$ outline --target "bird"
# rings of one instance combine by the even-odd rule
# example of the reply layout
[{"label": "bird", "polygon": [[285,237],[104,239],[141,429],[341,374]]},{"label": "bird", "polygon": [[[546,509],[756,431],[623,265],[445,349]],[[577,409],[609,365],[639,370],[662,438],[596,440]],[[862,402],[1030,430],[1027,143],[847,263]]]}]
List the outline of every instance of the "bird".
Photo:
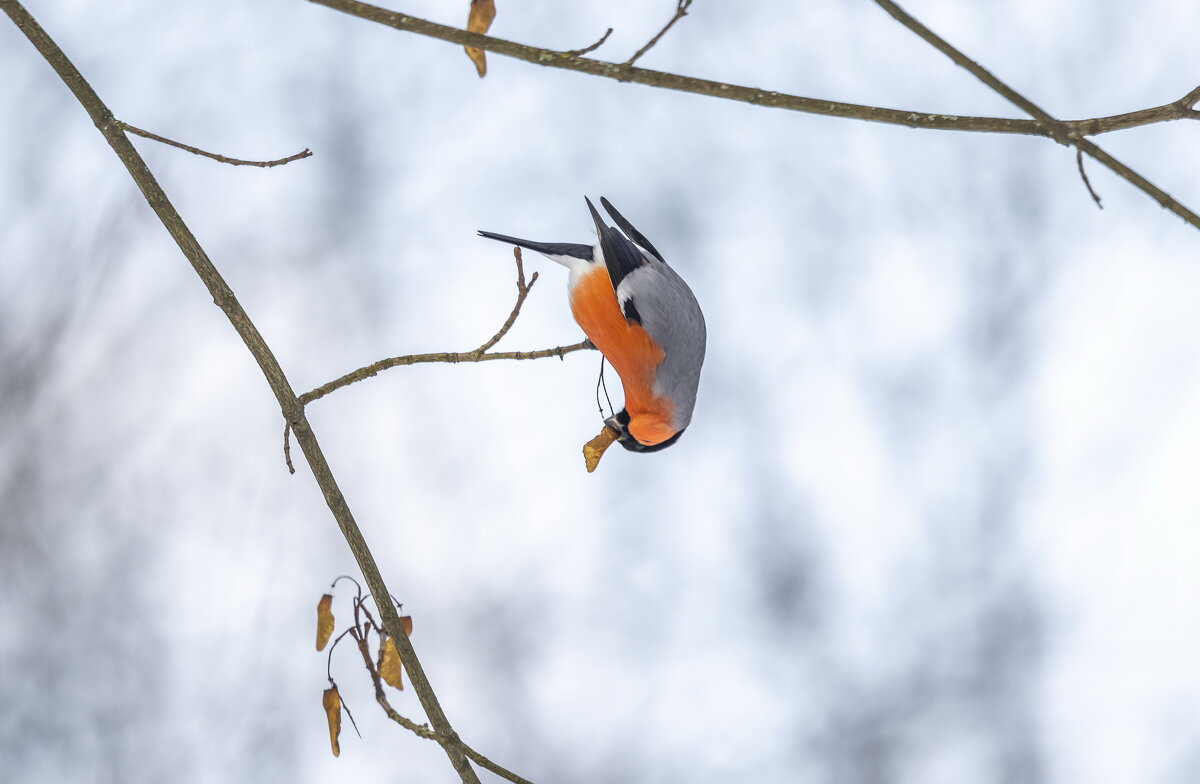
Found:
[{"label": "bird", "polygon": [[589,198],[585,198],[597,233],[598,244],[536,242],[481,230],[478,235],[540,253],[568,269],[568,300],[574,319],[620,377],[624,391],[624,408],[603,422],[616,433],[616,439],[626,450],[642,453],[656,452],[675,444],[691,422],[706,346],[706,327],[702,310],[691,289],[648,239],[603,197],[600,202],[617,226],[608,226]]}]

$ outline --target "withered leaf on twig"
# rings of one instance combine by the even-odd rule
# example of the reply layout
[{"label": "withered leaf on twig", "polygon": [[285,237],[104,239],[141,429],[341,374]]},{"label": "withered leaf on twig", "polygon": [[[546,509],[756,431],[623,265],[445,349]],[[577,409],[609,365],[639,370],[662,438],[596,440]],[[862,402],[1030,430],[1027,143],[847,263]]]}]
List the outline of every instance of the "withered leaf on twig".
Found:
[{"label": "withered leaf on twig", "polygon": [[583,450],[587,472],[592,473],[596,468],[606,450],[617,440],[618,434],[606,424],[599,434],[584,445]]},{"label": "withered leaf on twig", "polygon": [[340,756],[339,738],[341,725],[341,701],[336,684],[323,692],[322,705],[326,713],[329,729],[332,752],[335,757]]},{"label": "withered leaf on twig", "polygon": [[381,636],[378,658],[377,668],[383,680],[394,688],[403,690],[402,670],[399,655],[394,642],[390,636],[385,635]]},{"label": "withered leaf on twig", "polygon": [[399,621],[400,619],[401,626],[406,636],[411,636],[413,628],[413,624],[411,616],[400,616]]},{"label": "withered leaf on twig", "polygon": [[[467,25],[467,31],[482,34],[488,31],[496,13],[494,4],[494,0],[472,0]],[[481,78],[485,76],[487,69],[485,52],[479,48],[469,47],[464,47],[467,54],[475,64],[478,74]]]},{"label": "withered leaf on twig", "polygon": [[331,607],[333,597],[329,594],[325,594],[320,598],[317,608],[317,625],[316,648],[319,652],[326,646],[334,630],[335,622]]}]

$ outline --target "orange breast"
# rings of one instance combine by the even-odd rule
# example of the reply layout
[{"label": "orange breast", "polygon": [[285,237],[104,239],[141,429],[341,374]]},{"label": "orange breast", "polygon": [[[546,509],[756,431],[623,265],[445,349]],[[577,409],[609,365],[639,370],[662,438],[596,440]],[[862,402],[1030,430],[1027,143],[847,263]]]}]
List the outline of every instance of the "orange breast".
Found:
[{"label": "orange breast", "polygon": [[626,409],[631,417],[629,432],[644,444],[656,444],[676,434],[670,422],[673,404],[664,398],[656,398],[652,392],[658,366],[666,355],[641,325],[628,322],[622,313],[607,271],[602,265],[580,277],[570,294],[570,304],[574,318],[594,345],[600,350],[621,378],[624,389]]}]

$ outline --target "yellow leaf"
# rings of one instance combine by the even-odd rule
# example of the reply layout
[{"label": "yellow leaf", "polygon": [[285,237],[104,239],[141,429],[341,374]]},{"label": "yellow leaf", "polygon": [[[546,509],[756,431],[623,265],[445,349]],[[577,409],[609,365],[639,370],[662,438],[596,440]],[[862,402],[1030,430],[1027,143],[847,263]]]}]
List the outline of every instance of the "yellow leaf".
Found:
[{"label": "yellow leaf", "polygon": [[586,470],[590,473],[596,469],[604,453],[618,438],[618,433],[606,424],[599,434],[583,446]]},{"label": "yellow leaf", "polygon": [[[495,16],[494,0],[472,0],[466,29],[470,32],[485,34],[489,29]],[[484,50],[468,46],[464,47],[467,54],[475,64],[478,74],[481,78],[485,76],[487,68]]]},{"label": "yellow leaf", "polygon": [[335,757],[340,756],[339,738],[341,725],[341,700],[336,686],[332,686],[323,692],[322,704],[326,714],[328,722],[332,752]]},{"label": "yellow leaf", "polygon": [[401,616],[399,619],[403,630],[406,636],[411,636],[413,628],[413,624],[411,616]]},{"label": "yellow leaf", "polygon": [[325,594],[320,599],[317,609],[317,627],[316,648],[319,652],[326,646],[334,630],[335,622],[331,607],[333,597],[329,594]]},{"label": "yellow leaf", "polygon": [[382,679],[391,686],[399,690],[403,690],[402,670],[399,656],[394,641],[388,636],[382,636],[380,644],[377,667]]}]

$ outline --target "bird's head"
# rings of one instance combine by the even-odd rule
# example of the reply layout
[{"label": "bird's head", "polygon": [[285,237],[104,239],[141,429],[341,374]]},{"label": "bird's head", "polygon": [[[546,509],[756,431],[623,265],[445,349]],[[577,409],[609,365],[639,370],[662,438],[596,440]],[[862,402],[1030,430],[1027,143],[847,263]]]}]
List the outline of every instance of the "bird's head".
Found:
[{"label": "bird's head", "polygon": [[642,453],[648,453],[660,451],[676,443],[684,430],[680,430],[664,440],[653,444],[644,444],[630,433],[629,426],[632,419],[625,408],[603,421],[617,434],[617,441],[627,450]]}]

